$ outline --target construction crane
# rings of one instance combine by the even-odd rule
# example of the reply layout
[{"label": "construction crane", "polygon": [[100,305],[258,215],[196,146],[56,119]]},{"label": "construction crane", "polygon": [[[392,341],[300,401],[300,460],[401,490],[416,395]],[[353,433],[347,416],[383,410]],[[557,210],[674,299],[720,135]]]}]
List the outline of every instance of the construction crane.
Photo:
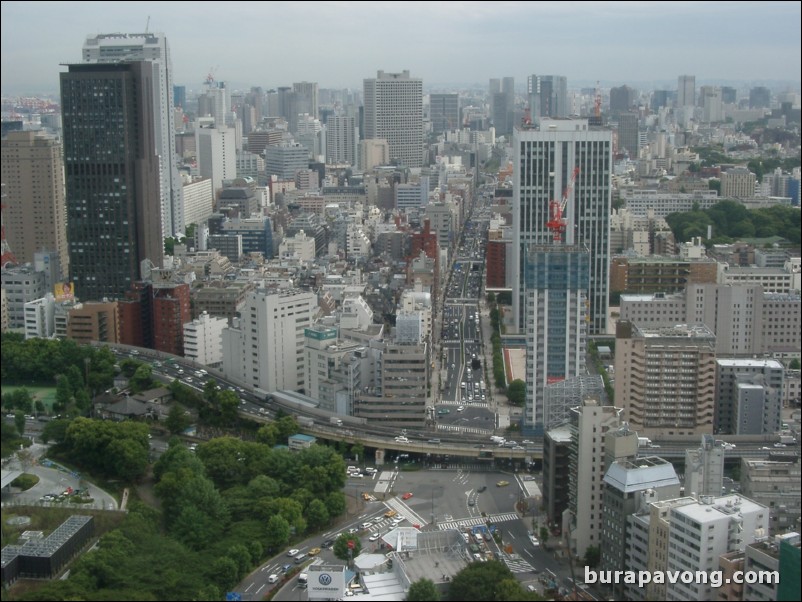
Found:
[{"label": "construction crane", "polygon": [[600,82],[597,80],[595,92],[594,109],[594,115],[598,120],[601,116],[601,106],[602,102],[600,86]]},{"label": "construction crane", "polygon": [[569,184],[565,189],[559,202],[552,199],[549,204],[549,221],[545,223],[547,228],[552,231],[554,242],[562,242],[564,233],[566,229],[566,220],[564,216],[570,194],[580,170],[577,166],[573,171]]}]

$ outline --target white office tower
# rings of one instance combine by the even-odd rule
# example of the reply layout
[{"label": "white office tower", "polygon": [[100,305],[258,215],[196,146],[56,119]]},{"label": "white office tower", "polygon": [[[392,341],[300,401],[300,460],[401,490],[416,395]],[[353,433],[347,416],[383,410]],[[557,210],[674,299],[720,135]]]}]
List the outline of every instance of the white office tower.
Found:
[{"label": "white office tower", "polygon": [[223,359],[222,334],[228,323],[227,318],[211,316],[205,310],[199,317],[183,325],[184,335],[184,356],[201,364],[215,367],[221,365]]},{"label": "white office tower", "polygon": [[[670,512],[667,563],[667,571],[703,571],[708,573],[718,569],[720,555],[735,551],[744,551],[745,546],[768,536],[769,511],[767,507],[737,495],[719,497],[703,496],[695,503],[672,508]],[[675,583],[667,583],[665,600],[672,601],[704,601],[717,599],[710,580],[692,580],[687,584],[680,579]]]},{"label": "white office tower", "polygon": [[162,238],[176,234],[184,234],[185,225],[183,212],[182,183],[179,175],[174,140],[174,105],[173,70],[166,36],[162,33],[150,33],[128,34],[117,33],[88,36],[83,47],[83,62],[88,63],[115,63],[123,61],[150,61],[154,67],[152,99],[154,118],[156,149],[159,159],[160,192],[162,213]]},{"label": "white office tower", "polygon": [[303,390],[305,377],[304,330],[312,325],[317,309],[317,296],[313,293],[295,289],[283,289],[279,290],[259,289],[248,294],[239,317],[233,320],[233,325],[223,331],[223,370],[226,376],[266,392],[273,392],[277,390]]},{"label": "white office tower", "polygon": [[704,434],[701,438],[701,446],[696,449],[685,449],[685,476],[684,480],[685,494],[693,496],[721,495],[724,472],[724,445],[721,441],[717,442],[712,435]]},{"label": "white office tower", "polygon": [[523,299],[525,284],[523,280],[525,255],[530,245],[555,245],[554,233],[546,226],[550,219],[550,204],[552,200],[559,202],[566,196],[566,203],[563,215],[565,226],[562,238],[563,244],[583,246],[588,249],[590,266],[589,313],[589,335],[605,333],[607,323],[609,279],[609,230],[611,195],[612,151],[612,131],[589,127],[587,119],[548,120],[544,118],[539,129],[516,129],[514,133],[513,240],[512,273],[520,275],[513,281],[513,306],[515,322],[518,332],[523,332],[525,321]]},{"label": "white office tower", "polygon": [[55,330],[55,298],[52,293],[47,293],[44,297],[24,303],[25,335],[25,339],[38,338],[51,338]]},{"label": "white office tower", "polygon": [[366,139],[386,139],[389,145],[389,157],[391,161],[398,160],[401,165],[411,168],[421,168],[423,163],[423,112],[422,79],[410,77],[410,71],[406,70],[401,73],[387,73],[378,70],[377,77],[364,80],[364,123]]},{"label": "white office tower", "polygon": [[236,146],[234,129],[223,126],[212,126],[196,127],[196,143],[198,170],[201,177],[211,178],[213,194],[216,198],[218,191],[222,189],[224,180],[234,179],[237,175],[236,164]]}]

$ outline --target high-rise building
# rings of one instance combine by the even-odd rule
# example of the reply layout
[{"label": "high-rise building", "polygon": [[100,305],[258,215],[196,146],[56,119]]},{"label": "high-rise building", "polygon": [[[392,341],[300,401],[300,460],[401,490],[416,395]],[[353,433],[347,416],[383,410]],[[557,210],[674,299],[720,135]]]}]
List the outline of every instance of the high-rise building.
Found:
[{"label": "high-rise building", "polygon": [[355,116],[338,116],[330,115],[326,123],[326,164],[345,164],[357,167],[357,145],[359,138],[359,133]]},{"label": "high-rise building", "polygon": [[304,331],[312,325],[313,318],[317,310],[317,297],[314,293],[293,289],[270,290],[260,289],[248,294],[240,313],[241,317],[233,320],[233,325],[223,331],[223,372],[230,378],[268,392],[280,390],[303,390],[305,379]]},{"label": "high-rise building", "polygon": [[622,152],[626,151],[631,159],[637,159],[639,151],[639,117],[637,113],[621,113],[618,118],[618,151]]},{"label": "high-rise building", "polygon": [[[83,62],[88,63],[117,63],[121,61],[147,61],[153,64],[153,85],[143,93],[149,95],[153,114],[155,146],[159,162],[159,189],[161,205],[162,238],[176,233],[183,234],[185,226],[183,216],[182,185],[178,170],[174,140],[174,102],[173,69],[166,36],[162,33],[137,33],[131,34],[113,33],[87,37],[83,47]],[[185,96],[180,106],[185,107]]]},{"label": "high-rise building", "polygon": [[677,106],[681,107],[686,106],[694,106],[696,101],[695,90],[695,75],[680,75],[678,78],[677,101]]},{"label": "high-rise building", "polygon": [[527,90],[531,117],[534,123],[539,123],[541,118],[566,118],[569,114],[567,87],[567,77],[557,75],[530,75],[527,80]]},{"label": "high-rise building", "polygon": [[770,108],[771,93],[769,89],[765,87],[760,86],[750,89],[749,102],[750,108]]},{"label": "high-rise building", "polygon": [[700,101],[703,110],[702,117],[702,121],[708,123],[720,122],[724,120],[724,114],[721,88],[717,86],[702,86],[700,89]]},{"label": "high-rise building", "polygon": [[432,126],[432,132],[437,133],[442,133],[446,131],[457,130],[461,129],[461,124],[459,116],[459,97],[457,93],[432,93],[430,96],[430,118]]},{"label": "high-rise building", "polygon": [[389,145],[391,161],[396,160],[402,165],[411,168],[423,167],[423,122],[422,99],[422,79],[410,77],[410,71],[406,70],[401,73],[387,73],[378,70],[377,77],[364,80],[364,135],[366,139],[386,139]]},{"label": "high-rise building", "polygon": [[296,95],[296,107],[299,114],[308,114],[314,118],[319,118],[319,91],[317,82],[304,82],[293,83],[293,91]]},{"label": "high-rise building", "polygon": [[612,87],[610,90],[610,110],[611,114],[616,115],[621,113],[625,113],[630,111],[634,104],[636,91],[628,86],[624,85],[619,87]]},{"label": "high-rise building", "polygon": [[9,244],[17,260],[22,263],[33,263],[36,251],[47,250],[56,253],[60,275],[59,279],[67,276],[69,255],[67,245],[65,193],[62,144],[55,139],[29,131],[9,132],[2,142],[2,160],[3,196],[5,233]]},{"label": "high-rise building", "polygon": [[[606,435],[608,431],[620,428],[619,418],[621,410],[612,406],[602,406],[596,399],[585,399],[580,406],[572,409],[569,427],[571,434],[568,474],[569,481],[568,508],[563,515],[562,528],[575,558],[584,556],[589,546],[600,546],[602,518],[603,479],[609,464],[616,459],[615,454],[608,454],[606,450],[607,440]],[[633,450],[628,449],[622,456],[626,457]]]},{"label": "high-rise building", "polygon": [[223,187],[223,181],[236,178],[236,154],[235,129],[223,126],[197,127],[195,133],[196,137],[197,159],[199,176],[211,178],[213,195],[217,195],[219,190]]},{"label": "high-rise building", "polygon": [[715,396],[715,335],[705,326],[678,325],[672,328],[656,329],[640,329],[631,323],[619,321],[616,332],[615,378],[615,398],[623,401],[626,421],[643,436],[706,434],[712,433]]},{"label": "high-rise building", "polygon": [[742,493],[750,499],[770,507],[770,530],[772,534],[781,533],[798,527],[802,513],[802,490],[800,478],[802,474],[798,454],[774,454],[770,460],[745,458],[741,459],[741,483]]},{"label": "high-rise building", "polygon": [[749,198],[755,196],[755,188],[757,181],[756,175],[745,167],[735,167],[721,173],[721,197]]},{"label": "high-rise building", "polygon": [[526,403],[523,422],[540,433],[544,426],[544,416],[549,413],[544,406],[544,389],[548,384],[585,374],[585,358],[587,351],[588,308],[587,297],[590,282],[589,255],[586,248],[572,245],[531,245],[527,250],[524,263],[524,284],[526,356]]},{"label": "high-rise building", "polygon": [[145,259],[160,267],[163,259],[162,198],[160,194],[160,160],[158,156],[152,91],[159,71],[155,62],[135,61],[128,62],[68,65],[69,71],[60,75],[64,141],[64,163],[66,179],[68,241],[71,278],[74,282],[76,296],[86,300],[119,299],[140,276],[140,268]]},{"label": "high-rise building", "polygon": [[[513,284],[513,307],[516,326],[522,332],[524,321],[524,262],[529,245],[553,245],[553,232],[546,225],[550,218],[550,201],[559,201],[567,193],[567,202],[563,216],[567,222],[563,238],[565,243],[588,248],[590,265],[589,314],[589,334],[605,333],[607,323],[609,279],[609,223],[611,200],[612,134],[609,130],[591,129],[586,119],[566,120],[542,120],[539,130],[516,130],[514,140],[513,231],[512,273],[518,275]],[[570,186],[576,172],[574,183]]]}]

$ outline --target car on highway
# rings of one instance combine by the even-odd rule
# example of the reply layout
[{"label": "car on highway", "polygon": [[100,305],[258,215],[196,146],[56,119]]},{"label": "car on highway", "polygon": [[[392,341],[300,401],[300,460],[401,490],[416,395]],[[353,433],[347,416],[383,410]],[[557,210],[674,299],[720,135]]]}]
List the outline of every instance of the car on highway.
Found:
[{"label": "car on highway", "polygon": [[477,490],[478,493],[483,493],[488,488],[484,485],[480,487]]},{"label": "car on highway", "polygon": [[437,413],[439,414],[437,415],[446,415],[450,413],[450,409],[446,408],[440,408]]},{"label": "car on highway", "polygon": [[324,540],[321,544],[321,547],[325,549],[329,549],[333,547],[336,538],[334,539],[328,539]]},{"label": "car on highway", "polygon": [[466,409],[465,408],[464,406],[460,406],[457,408],[457,412],[462,412]]},{"label": "car on highway", "polygon": [[496,483],[497,487],[501,487],[508,486],[509,484],[509,482],[505,480],[501,480]]},{"label": "car on highway", "polygon": [[381,536],[378,532],[373,534],[369,537],[369,541],[374,542],[378,540]]},{"label": "car on highway", "polygon": [[289,557],[293,557],[299,554],[300,550],[296,549],[291,549],[287,552],[287,556]]},{"label": "car on highway", "polygon": [[321,549],[320,547],[313,547],[315,548],[311,548],[308,553],[309,556],[316,556],[320,553]]},{"label": "car on highway", "polygon": [[413,493],[409,492],[402,494],[402,499],[405,500],[407,500],[413,497]]},{"label": "car on highway", "polygon": [[268,583],[271,584],[278,582],[279,578],[278,574],[271,574],[268,578]]}]

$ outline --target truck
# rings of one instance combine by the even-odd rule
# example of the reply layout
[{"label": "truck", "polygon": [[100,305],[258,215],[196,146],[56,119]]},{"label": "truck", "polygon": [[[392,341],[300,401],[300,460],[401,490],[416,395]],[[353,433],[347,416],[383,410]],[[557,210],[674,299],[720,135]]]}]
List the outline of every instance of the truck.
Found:
[{"label": "truck", "polygon": [[650,439],[645,437],[638,437],[638,447],[651,447],[652,443]]},{"label": "truck", "polygon": [[330,422],[332,425],[339,426],[343,426],[343,421],[339,418],[335,416],[331,416],[330,418]]},{"label": "truck", "polygon": [[311,427],[314,425],[314,421],[311,417],[305,416],[298,416],[297,421],[300,426],[307,427]]},{"label": "truck", "polygon": [[797,442],[796,441],[795,437],[793,435],[789,435],[783,434],[784,435],[780,435],[779,443],[786,445],[793,445]]}]

